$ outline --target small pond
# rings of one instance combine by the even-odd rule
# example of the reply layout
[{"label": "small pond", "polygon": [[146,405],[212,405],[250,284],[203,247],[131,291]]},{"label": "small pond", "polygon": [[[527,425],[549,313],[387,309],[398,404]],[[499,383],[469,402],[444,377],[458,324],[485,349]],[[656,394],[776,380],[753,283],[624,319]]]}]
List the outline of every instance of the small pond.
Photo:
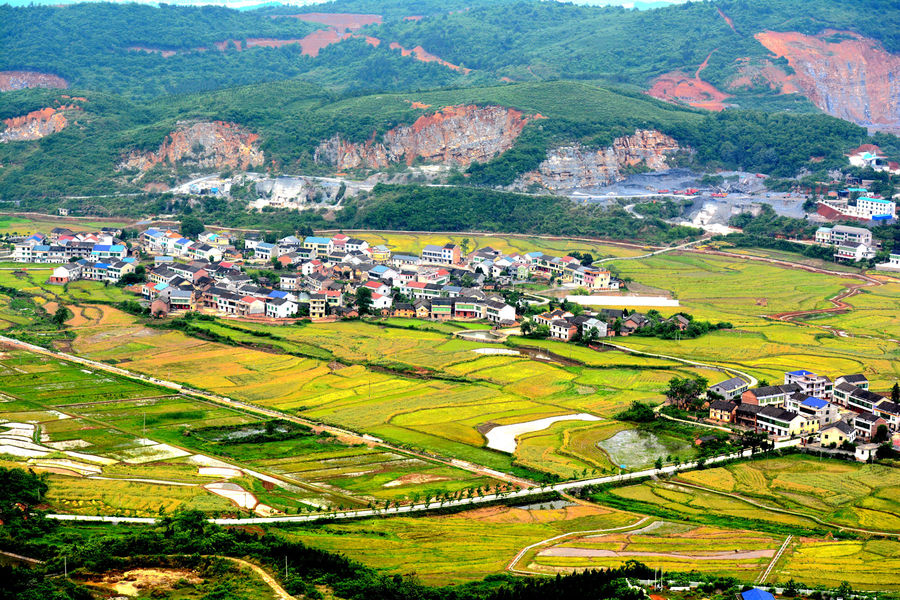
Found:
[{"label": "small pond", "polygon": [[664,459],[670,455],[686,458],[691,450],[691,446],[686,442],[671,438],[661,438],[652,432],[631,429],[622,431],[605,440],[598,442],[597,446],[608,454],[612,463],[617,466],[623,466],[628,469],[632,469],[650,466],[660,457]]}]

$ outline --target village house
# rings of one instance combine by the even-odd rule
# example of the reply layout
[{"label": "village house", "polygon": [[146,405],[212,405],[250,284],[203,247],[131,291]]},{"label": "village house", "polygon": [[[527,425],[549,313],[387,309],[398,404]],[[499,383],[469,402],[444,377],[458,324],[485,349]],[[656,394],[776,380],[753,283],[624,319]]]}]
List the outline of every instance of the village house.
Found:
[{"label": "village house", "polygon": [[784,385],[795,384],[799,386],[799,391],[809,396],[813,396],[827,400],[831,399],[833,391],[833,385],[830,379],[825,376],[820,376],[806,370],[796,370],[796,371],[785,372]]},{"label": "village house", "polygon": [[730,400],[742,394],[748,389],[749,383],[743,379],[738,377],[734,377],[718,383],[710,387],[709,390],[722,397],[726,400]]},{"label": "village house", "polygon": [[792,384],[773,386],[764,386],[748,390],[741,394],[741,403],[762,406],[783,406],[789,395],[800,391],[800,385]]},{"label": "village house", "polygon": [[820,429],[819,442],[822,446],[829,447],[833,445],[837,447],[841,446],[846,442],[853,443],[856,438],[856,433],[854,428],[844,421],[837,421]]},{"label": "village house", "polygon": [[551,322],[550,327],[550,337],[553,339],[559,340],[567,342],[572,340],[578,332],[578,326],[565,319],[558,319]]},{"label": "village house", "polygon": [[734,422],[738,406],[736,403],[726,400],[715,400],[710,403],[710,419],[722,422]]}]

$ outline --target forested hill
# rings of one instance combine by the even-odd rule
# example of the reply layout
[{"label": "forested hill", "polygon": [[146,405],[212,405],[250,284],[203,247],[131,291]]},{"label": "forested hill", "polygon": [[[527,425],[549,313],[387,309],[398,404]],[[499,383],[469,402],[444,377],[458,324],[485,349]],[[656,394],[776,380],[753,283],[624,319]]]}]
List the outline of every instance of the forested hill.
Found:
[{"label": "forested hill", "polygon": [[672,136],[683,145],[692,148],[698,164],[709,167],[742,168],[784,176],[792,175],[816,158],[815,168],[827,168],[845,164],[844,151],[872,140],[887,150],[896,150],[894,136],[869,137],[865,129],[829,116],[812,114],[794,115],[732,111],[709,113],[677,107],[643,95],[576,82],[542,82],[431,91],[340,97],[319,86],[295,80],[139,102],[97,92],[65,90],[26,90],[0,95],[0,120],[47,108],[74,104],[76,109],[65,111],[68,126],[39,140],[0,144],[0,198],[32,198],[134,191],[151,182],[169,184],[191,172],[177,165],[175,171],[159,164],[138,182],[116,168],[129,153],[155,151],[180,124],[200,122],[234,123],[253,135],[265,160],[256,168],[277,173],[329,174],[333,169],[314,160],[315,149],[336,134],[348,142],[363,142],[451,106],[499,106],[542,117],[530,120],[511,148],[491,161],[470,166],[470,183],[505,186],[521,173],[535,168],[552,146],[576,142],[592,147],[608,146],[616,136],[629,135],[637,129],[654,129]]},{"label": "forested hill", "polygon": [[[627,84],[674,101],[714,108],[728,107],[812,110],[797,92],[811,96],[800,72],[794,72],[802,57],[775,57],[785,40],[758,40],[762,31],[791,32],[809,37],[840,30],[811,40],[813,57],[860,53],[859,48],[839,46],[859,34],[883,54],[864,57],[868,63],[890,60],[889,52],[900,53],[900,13],[892,0],[803,0],[726,0],[695,2],[644,11],[527,0],[491,0],[487,2],[389,0],[342,0],[300,8],[289,6],[242,12],[218,7],[188,7],[93,3],[58,7],[0,7],[0,35],[4,40],[0,69],[56,74],[73,86],[143,98],[298,77],[342,90],[381,91],[481,85],[502,80],[529,81],[565,78]],[[322,19],[305,13],[354,13],[357,17]],[[824,99],[812,98],[824,107]]]}]

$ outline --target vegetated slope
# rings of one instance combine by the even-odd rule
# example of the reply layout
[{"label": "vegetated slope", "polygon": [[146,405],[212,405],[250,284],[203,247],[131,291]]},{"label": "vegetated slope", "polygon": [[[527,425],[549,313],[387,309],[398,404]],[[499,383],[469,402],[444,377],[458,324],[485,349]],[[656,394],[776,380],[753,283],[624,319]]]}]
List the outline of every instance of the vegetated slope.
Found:
[{"label": "vegetated slope", "polygon": [[[890,139],[869,138],[863,128],[823,115],[789,115],[735,111],[713,114],[684,109],[641,95],[572,82],[548,82],[410,93],[369,95],[338,99],[320,87],[299,81],[289,81],[169,98],[143,103],[94,92],[24,90],[0,95],[0,120],[66,102],[62,95],[84,95],[78,127],[69,127],[36,141],[0,144],[0,198],[99,194],[114,191],[135,191],[150,183],[172,184],[174,178],[198,171],[250,166],[283,173],[332,173],[336,167],[315,163],[316,149],[336,135],[346,144],[380,143],[390,130],[412,126],[423,116],[432,116],[450,106],[496,107],[497,128],[487,119],[484,128],[437,128],[431,137],[439,144],[429,147],[416,135],[396,136],[409,142],[410,156],[441,160],[472,136],[493,137],[513,111],[531,117],[508,149],[485,162],[474,162],[467,168],[467,183],[490,186],[511,184],[523,173],[536,170],[552,149],[577,143],[584,148],[604,148],[640,129],[672,136],[680,146],[691,148],[700,164],[733,168],[739,167],[786,176],[810,164],[810,157],[824,157],[817,169],[844,164],[843,151],[871,141],[892,149]],[[210,129],[210,135],[178,136],[182,153],[152,162],[139,181],[115,168],[132,155],[160,154],[164,140],[178,130],[191,132],[193,124],[223,122],[257,136],[251,144],[266,158],[261,167],[255,149],[251,161],[223,159],[233,155],[222,130]],[[198,143],[210,152],[188,152]],[[471,144],[476,150],[490,145]],[[487,156],[474,153],[480,161]]]},{"label": "vegetated slope", "polygon": [[[890,0],[871,0],[849,3],[832,0],[815,0],[799,3],[782,0],[720,0],[714,3],[690,3],[648,11],[631,11],[616,7],[599,8],[553,3],[521,3],[484,7],[410,21],[386,23],[381,29],[405,45],[420,44],[453,63],[520,81],[551,78],[594,79],[630,83],[663,97],[703,107],[720,108],[731,103],[746,107],[774,105],[802,109],[802,105],[776,95],[801,90],[823,110],[868,125],[880,125],[849,111],[842,111],[840,103],[824,101],[805,86],[794,83],[791,56],[776,58],[754,36],[766,30],[815,35],[827,30],[846,30],[867,38],[864,42],[887,55],[900,53],[900,12]],[[891,100],[878,83],[849,91],[850,101],[872,106]],[[836,90],[840,87],[840,69],[826,67],[818,84]],[[896,68],[870,68],[863,72],[888,84],[900,75]],[[866,59],[845,54],[855,71]],[[827,65],[828,48],[823,48],[813,57]]]},{"label": "vegetated slope", "polygon": [[279,18],[253,11],[245,12],[218,7],[153,6],[130,4],[91,3],[66,6],[19,7],[0,6],[0,36],[4,41],[4,52],[0,54],[0,71],[29,71],[57,77],[78,88],[120,93],[143,98],[212,90],[304,75],[309,78],[346,89],[372,90],[446,86],[467,78],[465,74],[434,61],[430,62],[403,55],[403,50],[390,48],[390,39],[384,43],[337,32],[323,24],[292,18]]},{"label": "vegetated slope", "polygon": [[[643,11],[526,0],[479,3],[394,0],[384,4],[367,0],[350,0],[303,8],[279,7],[241,13],[222,8],[93,4],[64,7],[0,8],[0,33],[10,42],[0,61],[0,70],[28,70],[59,76],[76,86],[145,97],[213,89],[298,76],[343,90],[376,91],[479,85],[500,80],[529,81],[565,78],[627,84],[674,102],[717,110],[729,106],[810,111],[814,107],[799,91],[825,111],[867,126],[890,128],[900,123],[891,95],[899,75],[896,58],[900,50],[900,14],[892,0],[809,0],[799,3],[788,0],[724,0],[690,3]],[[807,44],[799,56],[783,51],[776,56],[757,38],[764,32],[813,36],[828,32],[823,45]],[[836,36],[856,35],[869,52],[840,52],[841,61],[828,60]],[[807,63],[824,65],[813,86],[802,77]],[[846,70],[865,84],[840,88]],[[891,108],[873,120],[866,110],[884,104]],[[325,14],[302,16],[307,10]]]}]

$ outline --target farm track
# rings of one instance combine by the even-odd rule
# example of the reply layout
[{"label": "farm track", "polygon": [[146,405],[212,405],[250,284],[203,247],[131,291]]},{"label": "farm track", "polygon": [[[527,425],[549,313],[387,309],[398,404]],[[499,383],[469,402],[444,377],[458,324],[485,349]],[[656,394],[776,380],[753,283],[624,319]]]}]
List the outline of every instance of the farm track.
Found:
[{"label": "farm track", "polygon": [[784,542],[767,567],[757,580],[757,584],[764,583],[782,555],[793,539],[793,535],[788,535]]},{"label": "farm track", "polygon": [[778,513],[809,519],[821,525],[835,529],[871,535],[887,537],[900,537],[900,533],[894,532],[885,532],[860,528],[848,527],[826,521],[816,516],[798,511],[794,511],[770,506],[732,492],[725,492],[683,481],[679,479],[674,479],[672,485],[690,488],[731,498],[751,505],[767,511]]},{"label": "farm track", "polygon": [[525,547],[519,551],[507,566],[507,570],[516,574],[530,575],[539,574],[535,572],[517,568],[517,563],[530,551],[540,546],[555,542],[568,537],[575,537],[580,536],[610,533],[631,530],[640,526],[652,517],[646,516],[633,523],[622,527],[600,530],[592,530],[564,533],[535,543]]}]

